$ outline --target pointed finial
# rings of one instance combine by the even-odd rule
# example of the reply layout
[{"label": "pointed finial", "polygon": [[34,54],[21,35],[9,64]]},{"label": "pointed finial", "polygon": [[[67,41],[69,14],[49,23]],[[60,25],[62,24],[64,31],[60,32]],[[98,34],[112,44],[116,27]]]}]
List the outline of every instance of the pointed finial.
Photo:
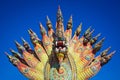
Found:
[{"label": "pointed finial", "polygon": [[28,32],[31,36],[32,35],[36,36],[36,33],[31,29],[29,29]]},{"label": "pointed finial", "polygon": [[98,39],[99,36],[100,38],[101,34],[100,32],[99,34],[97,34],[94,38]]},{"label": "pointed finial", "polygon": [[30,29],[28,30],[32,33],[34,33],[32,29]]},{"label": "pointed finial", "polygon": [[104,51],[107,52],[111,49],[111,46],[110,46]]},{"label": "pointed finial", "polygon": [[28,29],[28,33],[31,35],[30,29],[29,31]]},{"label": "pointed finial", "polygon": [[96,42],[98,39],[101,35],[101,33],[98,34],[94,37],[93,38]]},{"label": "pointed finial", "polygon": [[75,33],[77,37],[78,35],[79,37],[81,30],[82,24],[81,22],[77,29]]},{"label": "pointed finial", "polygon": [[14,41],[17,47],[20,47],[21,46],[16,40]]},{"label": "pointed finial", "polygon": [[22,36],[21,39],[23,43],[23,45],[28,44],[28,43]]},{"label": "pointed finial", "polygon": [[85,36],[89,34],[91,29],[91,25],[85,32],[84,35]]},{"label": "pointed finial", "polygon": [[46,16],[47,22],[48,24],[51,23],[51,22],[48,16]]},{"label": "pointed finial", "polygon": [[50,20],[48,16],[46,17],[47,19],[47,23],[46,24],[48,28],[49,31],[52,27],[51,21]]},{"label": "pointed finial", "polygon": [[37,38],[37,36],[35,32],[34,33],[32,29],[29,29],[28,32],[30,35],[30,37],[34,37]]},{"label": "pointed finial", "polygon": [[103,41],[104,43],[105,38],[106,37],[103,38],[96,44],[101,45],[102,45]]},{"label": "pointed finial", "polygon": [[41,22],[39,24],[40,28],[41,30],[43,26]]},{"label": "pointed finial", "polygon": [[67,24],[67,29],[71,29],[72,27],[72,15],[71,15],[69,20]]},{"label": "pointed finial", "polygon": [[19,61],[19,59],[14,56],[9,55],[6,51],[5,53],[7,57],[8,57],[10,62],[15,66],[17,66]]},{"label": "pointed finial", "polygon": [[97,43],[95,42],[99,39],[97,38],[102,34],[100,33],[94,37],[92,37],[94,38],[90,40],[91,45],[93,45],[95,43]]},{"label": "pointed finial", "polygon": [[21,39],[23,43],[27,43],[23,37],[21,37]]},{"label": "pointed finial", "polygon": [[105,38],[103,38],[97,43],[96,43],[93,49],[93,52],[94,54],[101,49],[102,45],[103,41],[104,43]]},{"label": "pointed finial", "polygon": [[109,62],[111,59],[113,55],[116,51],[111,52],[109,55],[108,55],[101,57],[101,66],[102,66]]},{"label": "pointed finial", "polygon": [[117,52],[115,51],[112,52],[108,55],[107,56],[108,60],[110,60],[112,56]]},{"label": "pointed finial", "polygon": [[30,48],[30,46],[26,40],[22,37],[20,38],[22,39],[24,48],[26,49]]},{"label": "pointed finial", "polygon": [[68,23],[72,23],[72,15],[71,15],[69,20]]},{"label": "pointed finial", "polygon": [[94,28],[89,34],[91,35],[95,30]]},{"label": "pointed finial", "polygon": [[15,51],[11,48],[10,47],[10,52],[14,53]]},{"label": "pointed finial", "polygon": [[58,6],[57,17],[57,21],[62,21],[63,23],[63,18],[62,13],[60,7],[61,6]]},{"label": "pointed finial", "polygon": [[10,48],[10,51],[13,55],[14,56],[17,58],[17,57],[21,57],[21,55],[17,52]]},{"label": "pointed finial", "polygon": [[31,37],[34,33],[31,28],[30,30],[29,28],[28,32]]},{"label": "pointed finial", "polygon": [[16,41],[15,42],[15,43],[19,52],[21,53],[26,50],[25,49],[25,48],[20,44]]},{"label": "pointed finial", "polygon": [[46,31],[42,24],[40,22],[40,31],[42,35],[47,33],[46,32]]},{"label": "pointed finial", "polygon": [[[32,31],[33,30],[29,29],[28,31],[30,34],[30,38],[32,43],[37,42],[41,41],[40,40],[36,34],[36,33]],[[31,34],[31,30],[32,32]]]},{"label": "pointed finial", "polygon": [[7,52],[5,52],[6,56],[10,59],[12,58],[11,54],[10,56]]},{"label": "pointed finial", "polygon": [[94,29],[91,31],[86,35],[84,37],[89,40],[92,38],[92,34],[94,31]]},{"label": "pointed finial", "polygon": [[111,48],[112,47],[108,47],[107,49],[102,52],[101,53],[101,57],[102,57],[106,56],[108,52]]}]

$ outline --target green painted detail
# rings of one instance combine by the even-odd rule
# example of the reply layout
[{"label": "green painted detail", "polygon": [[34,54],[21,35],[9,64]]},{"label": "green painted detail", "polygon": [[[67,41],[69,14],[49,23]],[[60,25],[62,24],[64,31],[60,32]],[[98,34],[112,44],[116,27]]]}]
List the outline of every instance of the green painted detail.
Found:
[{"label": "green painted detail", "polygon": [[25,68],[23,72],[24,74],[25,72],[25,74],[29,72],[29,68]]},{"label": "green painted detail", "polygon": [[[64,80],[62,79],[67,80],[72,80],[72,75],[71,77],[72,73],[71,69],[69,65],[65,63],[62,63],[61,66],[63,68],[64,72],[61,74],[58,73],[56,69],[55,67],[54,69],[54,67],[50,69],[50,80]],[[56,64],[55,66],[57,66]]]},{"label": "green painted detail", "polygon": [[43,51],[39,48],[37,51],[37,53],[41,53]]},{"label": "green painted detail", "polygon": [[93,73],[97,73],[98,70],[96,66],[92,66],[91,69],[93,72]]},{"label": "green painted detail", "polygon": [[49,42],[46,42],[44,43],[46,47],[47,46],[51,43]]},{"label": "green painted detail", "polygon": [[91,57],[88,55],[84,58],[89,61],[90,59],[91,61]]}]

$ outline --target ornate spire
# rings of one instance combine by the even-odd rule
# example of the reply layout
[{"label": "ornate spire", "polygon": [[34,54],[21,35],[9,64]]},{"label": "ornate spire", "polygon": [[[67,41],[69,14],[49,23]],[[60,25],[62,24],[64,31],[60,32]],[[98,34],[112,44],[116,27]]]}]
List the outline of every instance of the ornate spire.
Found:
[{"label": "ornate spire", "polygon": [[115,51],[112,52],[108,55],[107,56],[108,60],[110,60],[112,56],[117,52]]},{"label": "ornate spire", "polygon": [[20,63],[19,59],[14,56],[9,55],[6,51],[5,53],[7,57],[8,57],[10,62],[15,66],[19,65],[18,64],[19,61]]},{"label": "ornate spire", "polygon": [[52,24],[48,16],[46,17],[47,19],[47,23],[46,23],[48,30],[48,36],[50,39],[50,41],[53,41],[53,37],[55,36],[54,30],[52,28]]},{"label": "ornate spire", "polygon": [[82,23],[80,23],[80,24],[75,32],[75,35],[78,36],[79,36],[81,31]]},{"label": "ornate spire", "polygon": [[29,29],[28,32],[32,38],[33,36],[36,37],[37,37],[36,33],[31,29]]},{"label": "ornate spire", "polygon": [[6,56],[10,59],[12,58],[11,54],[10,56],[7,52],[5,52]]},{"label": "ornate spire", "polygon": [[33,29],[29,29],[28,32],[30,35],[36,34],[31,30]]},{"label": "ornate spire", "polygon": [[29,43],[25,41],[24,38],[21,38],[23,42],[23,45],[24,47],[27,51],[28,52],[32,54],[40,61],[40,60],[36,54],[34,50],[32,50],[29,44],[27,44]]},{"label": "ornate spire", "polygon": [[101,33],[100,33],[96,35],[93,39],[97,40],[98,38],[99,36],[100,38]]},{"label": "ornate spire", "polygon": [[40,31],[42,35],[46,34],[46,31],[42,24],[40,22]]},{"label": "ornate spire", "polygon": [[89,34],[91,29],[91,25],[85,32],[84,35],[85,36]]},{"label": "ornate spire", "polygon": [[21,37],[21,38],[23,42],[23,44],[28,44],[28,41],[27,43],[23,37]]},{"label": "ornate spire", "polygon": [[85,35],[84,36],[83,44],[85,45],[90,41],[92,37],[92,33],[94,32],[94,28],[91,32],[89,32]]},{"label": "ornate spire", "polygon": [[26,40],[22,37],[21,40],[22,38],[23,45],[26,50],[29,48],[30,48],[30,46]]},{"label": "ornate spire", "polygon": [[83,36],[89,40],[92,38],[92,33],[94,32],[94,28],[92,31],[90,31],[87,35]]},{"label": "ornate spire", "polygon": [[103,41],[104,43],[105,38],[106,37],[102,38],[98,43],[95,44],[98,45],[102,45]]},{"label": "ornate spire", "polygon": [[18,47],[22,46],[15,40],[15,43],[17,47]]},{"label": "ornate spire", "polygon": [[94,55],[97,51],[99,51],[102,46],[103,41],[104,43],[105,38],[103,38],[97,43],[96,43],[93,49],[93,51]]},{"label": "ornate spire", "polygon": [[17,52],[10,48],[10,51],[13,55],[14,56],[18,58],[18,57],[21,58],[21,55]]},{"label": "ornate spire", "polygon": [[64,35],[64,31],[63,18],[62,13],[59,5],[58,8],[57,17],[56,30],[56,35],[58,36],[60,32],[60,36],[62,32],[63,36]]},{"label": "ornate spire", "polygon": [[15,58],[19,59],[19,61],[28,66],[29,66],[26,62],[21,56],[20,54],[12,49],[10,49],[10,50],[13,55],[13,57],[17,57]]},{"label": "ornate spire", "polygon": [[62,22],[63,22],[63,18],[62,13],[60,7],[61,6],[58,6],[57,17],[57,22],[61,21]]},{"label": "ornate spire", "polygon": [[29,28],[28,32],[30,35],[31,42],[33,43],[33,44],[37,42],[41,44],[41,42],[39,38],[38,37],[35,32],[34,32],[30,29]]},{"label": "ornate spire", "polygon": [[100,33],[94,37],[90,40],[91,45],[93,45],[95,43],[97,43],[95,42],[99,39],[97,38],[100,37],[101,33]]},{"label": "ornate spire", "polygon": [[67,24],[67,29],[72,29],[72,15],[71,15],[69,20]]},{"label": "ornate spire", "polygon": [[15,42],[15,43],[19,52],[22,54],[23,51],[25,51],[25,48],[16,41]]},{"label": "ornate spire", "polygon": [[108,61],[112,58],[113,54],[117,51],[114,51],[109,54],[102,57],[101,58],[101,66],[106,65],[104,64],[108,63]]},{"label": "ornate spire", "polygon": [[108,47],[107,49],[101,52],[101,57],[102,57],[106,56],[108,52],[111,48],[112,47]]},{"label": "ornate spire", "polygon": [[48,16],[45,18],[47,19],[47,23],[46,24],[48,28],[48,30],[52,29],[52,24]]},{"label": "ornate spire", "polygon": [[38,38],[38,37],[35,32],[31,29],[29,29],[28,32],[29,33],[31,38],[39,39]]}]

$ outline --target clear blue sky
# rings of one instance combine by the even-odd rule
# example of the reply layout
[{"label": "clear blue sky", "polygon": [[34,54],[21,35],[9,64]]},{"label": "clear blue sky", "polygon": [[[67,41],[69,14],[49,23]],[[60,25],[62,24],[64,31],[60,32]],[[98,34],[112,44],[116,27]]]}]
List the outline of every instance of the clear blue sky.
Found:
[{"label": "clear blue sky", "polygon": [[[23,43],[22,42],[20,38],[23,37],[29,42],[30,42],[29,37],[27,30],[30,28],[34,30],[38,35],[41,39],[39,28],[39,22],[41,22],[46,28],[46,16],[48,15],[52,22],[55,27],[56,16],[57,8],[60,4],[64,19],[65,26],[71,14],[73,15],[73,30],[75,30],[81,21],[83,23],[82,32],[82,33],[90,26],[95,29],[95,31],[93,35],[95,35],[100,32],[103,35],[99,38],[106,37],[106,39],[101,50],[101,51],[110,46],[112,46],[112,47],[111,51],[116,50],[117,51],[110,62],[104,66],[98,74],[94,77],[89,80],[119,80],[120,78],[119,74],[120,72],[120,48],[119,50],[120,40],[120,1],[118,0],[0,0],[0,80],[27,80],[8,60],[6,56],[4,54],[5,51],[9,52],[9,48],[13,48],[13,49],[17,50],[13,40],[17,40],[18,42]],[[99,54],[99,53],[100,52],[96,53]]]}]

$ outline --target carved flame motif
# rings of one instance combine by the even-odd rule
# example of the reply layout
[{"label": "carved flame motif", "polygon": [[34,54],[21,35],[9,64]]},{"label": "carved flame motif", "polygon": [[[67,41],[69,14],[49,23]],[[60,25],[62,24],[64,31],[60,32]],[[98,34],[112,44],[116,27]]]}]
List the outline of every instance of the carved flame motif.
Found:
[{"label": "carved flame motif", "polygon": [[40,24],[40,31],[42,36],[42,40],[39,39],[35,32],[30,29],[28,30],[30,37],[31,41],[33,44],[34,45],[34,49],[30,48],[30,46],[22,37],[23,45],[19,44],[16,40],[15,43],[17,47],[18,51],[19,52],[17,52],[12,49],[9,50],[14,54],[12,56],[7,53],[6,54],[13,65],[17,67],[20,72],[29,79],[32,80],[87,80],[96,74],[100,70],[102,66],[108,62],[111,58],[115,51],[114,51],[109,54],[107,54],[110,49],[110,47],[105,50],[102,52],[96,57],[95,58],[95,54],[99,51],[102,46],[104,39],[104,38],[99,41],[97,41],[100,34],[94,37],[92,37],[92,34],[94,30],[91,30],[91,27],[86,30],[82,37],[79,38],[79,35],[81,31],[82,23],[80,24],[75,32],[73,38],[72,35],[72,15],[70,18],[67,24],[67,28],[64,32],[63,18],[62,13],[60,7],[58,9],[57,15],[56,30],[55,32],[52,28],[52,25],[50,20],[47,15],[47,24],[46,22],[48,29],[48,36],[45,29],[41,23]]}]

